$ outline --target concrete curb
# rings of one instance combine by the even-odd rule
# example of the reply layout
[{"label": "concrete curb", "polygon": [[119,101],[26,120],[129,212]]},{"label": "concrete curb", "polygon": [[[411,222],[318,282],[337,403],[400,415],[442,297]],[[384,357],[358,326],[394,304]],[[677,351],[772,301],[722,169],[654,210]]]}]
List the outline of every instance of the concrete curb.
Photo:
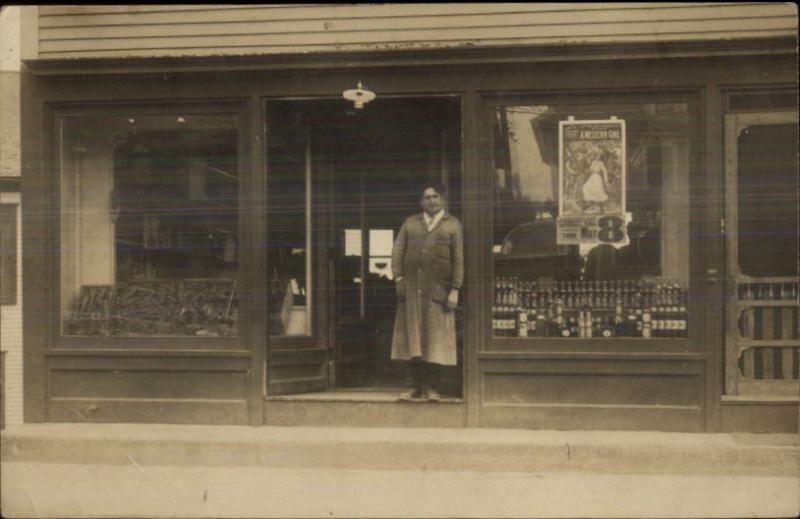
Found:
[{"label": "concrete curb", "polygon": [[412,429],[306,428],[116,424],[37,424],[11,428],[2,433],[2,459],[6,461],[193,466],[253,466],[287,468],[516,472],[555,472],[570,471],[615,474],[677,474],[800,475],[800,448],[795,435],[748,435],[623,432]]}]

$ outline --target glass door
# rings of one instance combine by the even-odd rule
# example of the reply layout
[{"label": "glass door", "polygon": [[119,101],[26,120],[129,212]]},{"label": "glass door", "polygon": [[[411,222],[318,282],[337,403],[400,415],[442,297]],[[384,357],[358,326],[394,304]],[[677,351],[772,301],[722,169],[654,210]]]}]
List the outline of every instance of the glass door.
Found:
[{"label": "glass door", "polygon": [[273,101],[266,106],[268,124],[267,133],[267,267],[268,283],[267,300],[269,340],[267,365],[268,395],[283,395],[325,390],[329,385],[330,344],[328,330],[327,255],[327,188],[323,165],[318,159],[319,140],[316,136],[307,111],[296,110],[292,102]]}]

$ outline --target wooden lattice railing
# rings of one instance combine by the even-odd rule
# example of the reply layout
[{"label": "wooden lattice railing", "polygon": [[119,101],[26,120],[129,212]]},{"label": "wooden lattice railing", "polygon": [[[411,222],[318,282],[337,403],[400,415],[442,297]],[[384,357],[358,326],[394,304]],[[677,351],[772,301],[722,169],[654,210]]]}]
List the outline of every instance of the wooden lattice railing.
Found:
[{"label": "wooden lattice railing", "polygon": [[729,286],[726,331],[726,395],[772,398],[798,398],[800,394],[800,360],[798,356],[798,279],[793,277],[754,278],[747,276],[737,276]]}]

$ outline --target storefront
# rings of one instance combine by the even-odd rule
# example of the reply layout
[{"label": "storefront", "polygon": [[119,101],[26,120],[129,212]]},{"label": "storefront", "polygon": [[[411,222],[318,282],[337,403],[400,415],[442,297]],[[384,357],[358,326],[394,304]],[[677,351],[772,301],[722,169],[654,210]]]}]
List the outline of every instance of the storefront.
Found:
[{"label": "storefront", "polygon": [[[26,420],[451,427],[796,431],[798,421],[797,70],[795,37],[748,40],[379,51],[251,57],[28,59],[23,77],[23,221]],[[389,359],[396,301],[390,263],[392,243],[405,217],[419,211],[419,186],[432,179],[445,185],[450,210],[464,224],[466,277],[457,316],[459,364],[444,371],[445,398],[438,403],[398,402],[398,393],[408,382],[407,365]],[[360,82],[378,97],[360,109],[341,95]]]}]

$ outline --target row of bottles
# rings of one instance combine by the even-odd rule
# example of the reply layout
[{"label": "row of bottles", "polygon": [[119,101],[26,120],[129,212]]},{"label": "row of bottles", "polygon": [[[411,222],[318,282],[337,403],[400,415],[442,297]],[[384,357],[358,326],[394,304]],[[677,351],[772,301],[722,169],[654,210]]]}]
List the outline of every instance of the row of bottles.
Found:
[{"label": "row of bottles", "polygon": [[746,301],[751,300],[771,300],[794,301],[798,300],[798,282],[788,282],[764,283],[753,282],[751,283],[739,283],[738,288],[738,299]]},{"label": "row of bottles", "polygon": [[495,279],[493,313],[493,333],[495,337],[574,337],[581,338],[604,337],[686,337],[688,333],[688,294],[685,286],[676,281],[652,284],[641,281],[601,281],[545,282],[522,281],[512,277],[499,277]]}]

